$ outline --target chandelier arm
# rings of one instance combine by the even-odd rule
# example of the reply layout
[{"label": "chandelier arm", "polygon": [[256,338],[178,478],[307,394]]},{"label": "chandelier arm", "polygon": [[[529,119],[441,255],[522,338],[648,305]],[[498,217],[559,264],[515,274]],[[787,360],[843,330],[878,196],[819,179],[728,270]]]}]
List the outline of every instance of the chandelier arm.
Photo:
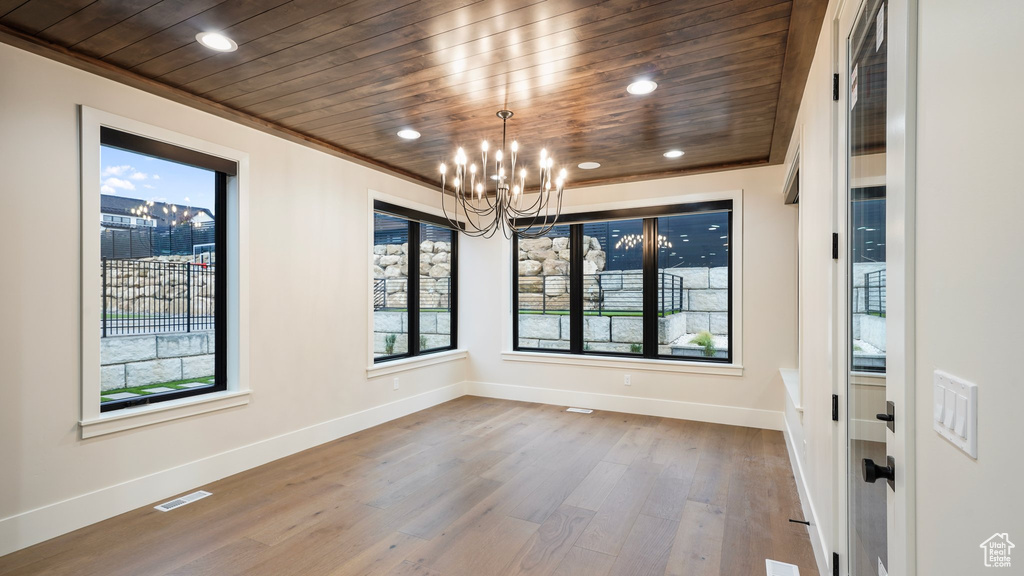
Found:
[{"label": "chandelier arm", "polygon": [[[537,195],[537,199],[528,207],[524,209],[511,209],[517,215],[527,215],[535,211],[539,212],[541,208],[547,210],[550,203],[551,195],[551,191],[541,189]],[[560,215],[561,194],[564,188],[556,190],[559,200],[559,210],[556,211],[556,218],[558,213]]]},{"label": "chandelier arm", "polygon": [[549,210],[545,210],[545,224],[539,232],[526,237],[535,238],[547,235],[557,224],[557,219],[561,212],[563,188],[559,188],[557,194],[557,201],[556,212],[553,220],[549,223],[547,223],[547,218],[549,214]]},{"label": "chandelier arm", "polygon": [[496,206],[492,205],[488,202],[488,206],[485,208],[474,205],[474,201],[471,196],[467,198],[464,193],[462,196],[462,202],[464,209],[464,211],[473,213],[480,217],[487,216],[495,212]]},{"label": "chandelier arm", "polygon": [[[541,216],[542,211],[544,218],[544,223],[543,227],[550,230],[551,226],[548,226],[548,218],[551,217],[550,203],[551,199],[549,190],[546,194],[543,190],[538,193],[538,198],[531,207],[526,210],[514,210],[513,213],[519,217],[524,217],[532,214],[531,224],[525,228],[531,228],[536,226],[536,222]],[[560,213],[562,189],[557,190],[558,203],[554,217],[555,221]],[[539,204],[540,207],[534,210]]]},{"label": "chandelier arm", "polygon": [[[533,203],[525,209],[512,209],[518,214],[526,214],[531,213],[543,206],[547,205],[548,200],[550,200],[550,189],[545,193],[542,183],[538,191],[537,196]],[[520,193],[525,195],[525,191]],[[546,194],[547,196],[547,200],[545,200]]]}]

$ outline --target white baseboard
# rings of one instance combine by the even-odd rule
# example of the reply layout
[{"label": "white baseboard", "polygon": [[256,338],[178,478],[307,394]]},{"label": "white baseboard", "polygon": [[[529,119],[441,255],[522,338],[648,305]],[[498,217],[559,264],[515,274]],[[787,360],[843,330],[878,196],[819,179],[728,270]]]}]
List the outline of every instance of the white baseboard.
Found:
[{"label": "white baseboard", "polygon": [[832,573],[829,566],[829,555],[825,549],[825,536],[821,531],[821,525],[808,488],[806,478],[798,454],[800,453],[795,445],[789,422],[785,420],[783,432],[785,438],[787,449],[805,519],[810,519],[811,525],[809,535],[819,574],[823,575]]},{"label": "white baseboard", "polygon": [[117,515],[182,493],[203,485],[345,436],[465,395],[465,384],[460,382],[264,440],[182,465],[9,517],[0,519],[0,557],[10,553]]},{"label": "white baseboard", "polygon": [[783,416],[782,412],[639,397],[593,393],[515,385],[467,381],[465,391],[469,395],[557,405],[571,406],[629,413],[775,430],[783,430]]}]

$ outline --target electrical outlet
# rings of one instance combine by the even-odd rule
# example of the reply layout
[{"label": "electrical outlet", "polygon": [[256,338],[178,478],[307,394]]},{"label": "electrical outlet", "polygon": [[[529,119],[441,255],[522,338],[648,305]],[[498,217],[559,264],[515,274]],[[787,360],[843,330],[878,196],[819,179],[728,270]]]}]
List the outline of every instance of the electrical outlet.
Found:
[{"label": "electrical outlet", "polygon": [[624,377],[624,385],[627,386],[631,386],[631,375],[629,374],[625,374]]},{"label": "electrical outlet", "polygon": [[395,377],[393,380],[393,389],[395,390],[399,390],[399,377]]}]

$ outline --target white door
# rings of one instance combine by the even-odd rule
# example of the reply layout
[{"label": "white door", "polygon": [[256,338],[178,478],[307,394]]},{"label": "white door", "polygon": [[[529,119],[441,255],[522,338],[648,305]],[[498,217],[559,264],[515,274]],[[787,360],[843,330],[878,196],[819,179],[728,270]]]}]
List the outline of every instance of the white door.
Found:
[{"label": "white door", "polygon": [[913,429],[912,372],[912,306],[912,244],[906,240],[912,228],[912,211],[913,169],[909,169],[906,134],[909,110],[913,111],[908,70],[914,69],[907,56],[908,39],[912,37],[907,0],[848,0],[838,11],[836,45],[840,92],[838,112],[837,227],[842,239],[838,275],[840,311],[838,325],[836,360],[842,379],[838,390],[845,399],[845,433],[840,453],[839,493],[845,495],[839,549],[845,548],[846,558],[839,563],[849,576],[901,575],[913,573],[912,520],[912,447],[907,443]]}]

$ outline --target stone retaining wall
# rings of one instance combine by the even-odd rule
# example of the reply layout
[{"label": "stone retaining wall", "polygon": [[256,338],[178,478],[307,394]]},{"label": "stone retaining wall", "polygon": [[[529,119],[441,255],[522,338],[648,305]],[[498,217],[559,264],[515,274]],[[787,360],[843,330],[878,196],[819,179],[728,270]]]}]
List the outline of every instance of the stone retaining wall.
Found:
[{"label": "stone retaining wall", "polygon": [[[385,355],[385,338],[390,334],[396,334],[395,350],[408,350],[408,313],[401,311],[374,311],[374,356]],[[420,317],[420,334],[424,337],[427,348],[447,347],[450,343],[451,326],[450,325],[451,317],[449,313],[431,312],[421,312]]]},{"label": "stone retaining wall", "polygon": [[[641,317],[615,316],[584,316],[584,339],[590,350],[612,352],[630,352],[633,344],[643,344],[643,321]],[[538,348],[567,349],[569,345],[570,333],[569,315],[519,314],[519,345],[528,348]],[[686,333],[686,313],[677,313],[658,319],[659,345],[667,346]]]},{"label": "stone retaining wall", "polygon": [[728,335],[728,313],[729,305],[728,282],[728,267],[695,267],[693,268],[671,268],[662,270],[667,274],[682,278],[684,309],[686,309],[686,333],[694,333],[708,331],[715,335]]},{"label": "stone retaining wall", "polygon": [[194,315],[202,314],[212,316],[215,312],[214,285],[215,275],[211,266],[213,254],[207,253],[199,257],[199,261],[190,256],[162,256],[139,259],[108,261],[105,281],[106,285],[105,302],[108,313],[128,312],[134,314],[184,314],[190,307]]},{"label": "stone retaining wall", "polygon": [[101,387],[102,391],[194,378],[200,378],[214,375],[215,335],[213,331],[187,333],[114,336],[101,339]]},{"label": "stone retaining wall", "polygon": [[[449,289],[449,281],[438,281],[451,277],[450,259],[451,243],[439,241],[423,241],[420,245],[420,306],[427,308],[446,303]],[[408,242],[403,244],[377,245],[373,246],[373,279],[387,279],[386,286],[385,306],[391,308],[402,308],[407,306],[408,274]]]}]

